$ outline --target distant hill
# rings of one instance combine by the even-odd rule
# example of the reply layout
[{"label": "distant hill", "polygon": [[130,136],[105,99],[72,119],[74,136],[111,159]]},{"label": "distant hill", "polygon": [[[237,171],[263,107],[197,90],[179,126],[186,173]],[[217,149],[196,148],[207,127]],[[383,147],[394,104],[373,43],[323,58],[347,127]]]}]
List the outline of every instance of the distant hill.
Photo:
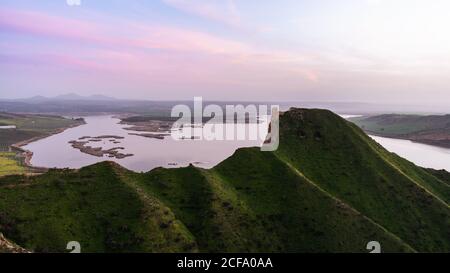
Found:
[{"label": "distant hill", "polygon": [[408,115],[388,114],[368,117],[356,118],[350,119],[368,133],[386,137],[405,139],[427,144],[450,148],[450,115],[431,115],[427,116],[415,115]]},{"label": "distant hill", "polygon": [[[75,114],[118,113],[131,113],[148,116],[169,117],[171,112],[172,107],[179,104],[183,104],[192,107],[193,103],[192,99],[188,100],[166,100],[168,101],[154,100],[118,99],[102,95],[82,96],[72,93],[53,97],[35,96],[35,97],[20,99],[0,99],[0,111],[7,112],[48,113],[64,115],[71,114]],[[431,107],[427,106],[408,105],[389,105],[369,103],[351,102],[318,102],[296,101],[283,102],[267,101],[219,101],[205,100],[203,104],[216,104],[223,108],[227,105],[235,105],[240,104],[247,105],[252,104],[275,105],[279,105],[281,110],[285,111],[292,107],[328,109],[340,114],[367,115],[371,115],[387,113],[446,113],[448,109],[444,107],[435,106]]]},{"label": "distant hill", "polygon": [[50,98],[43,96],[35,96],[28,98],[24,99],[20,99],[23,100],[31,102],[42,102],[50,100]]},{"label": "distant hill", "polygon": [[123,100],[97,95],[87,97],[81,96],[65,95],[52,98],[36,97],[26,99],[12,100],[0,100],[0,112],[25,113],[37,113],[66,115],[75,114],[87,114],[110,113],[130,113],[161,116],[170,116],[171,110],[173,106],[181,103],[189,105],[193,102],[171,101],[149,101]]},{"label": "distant hill", "polygon": [[8,100],[6,101],[15,102],[19,102],[38,103],[60,101],[109,101],[116,100],[115,98],[107,96],[101,95],[82,96],[75,93],[66,93],[68,94],[64,94],[52,97],[40,96],[42,95],[34,96],[29,98],[17,99]]},{"label": "distant hill", "polygon": [[137,173],[127,170],[112,162],[104,162],[76,170],[52,170],[41,176],[12,176],[0,178],[0,231],[10,240],[30,250],[38,252],[64,252],[68,241],[79,240],[83,252],[367,252],[366,245],[369,241],[379,241],[383,252],[450,252],[450,183],[448,173],[424,169],[385,150],[355,125],[326,110],[293,109],[280,116],[280,146],[276,152],[262,152],[257,148],[242,148],[215,167],[208,170],[192,166],[174,169],[158,168],[146,173]]},{"label": "distant hill", "polygon": [[68,93],[70,94],[65,94],[53,97],[54,98],[49,98],[52,100],[96,100],[105,101],[116,100],[115,98],[102,95],[95,95],[87,96],[83,96],[73,93]]}]

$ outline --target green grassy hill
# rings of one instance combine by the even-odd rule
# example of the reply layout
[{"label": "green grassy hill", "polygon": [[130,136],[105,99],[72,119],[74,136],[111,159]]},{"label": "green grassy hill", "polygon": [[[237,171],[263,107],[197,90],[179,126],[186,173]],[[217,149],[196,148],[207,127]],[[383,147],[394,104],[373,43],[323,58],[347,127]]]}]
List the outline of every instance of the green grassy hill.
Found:
[{"label": "green grassy hill", "polygon": [[9,176],[0,179],[0,231],[10,240],[30,250],[40,251],[64,252],[68,241],[80,241],[83,252],[367,252],[366,245],[368,241],[380,241],[383,252],[450,252],[450,183],[448,174],[420,168],[401,158],[388,152],[367,136],[357,126],[328,111],[295,109],[280,116],[280,148],[275,152],[262,152],[256,148],[239,149],[235,154],[212,169],[208,170],[193,167],[170,169],[158,168],[143,174],[132,172],[108,161],[77,170],[52,170],[43,175],[31,177]]}]

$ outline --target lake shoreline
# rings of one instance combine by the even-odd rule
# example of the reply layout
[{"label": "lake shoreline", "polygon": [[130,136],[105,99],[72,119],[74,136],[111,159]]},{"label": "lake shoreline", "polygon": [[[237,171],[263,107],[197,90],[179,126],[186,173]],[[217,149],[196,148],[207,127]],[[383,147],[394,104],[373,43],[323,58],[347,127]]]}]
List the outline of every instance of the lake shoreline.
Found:
[{"label": "lake shoreline", "polygon": [[69,129],[84,125],[87,123],[82,117],[77,123],[69,126],[57,129],[49,133],[44,134],[40,136],[35,137],[15,143],[10,146],[13,151],[17,151],[23,159],[22,164],[27,168],[29,168],[30,174],[40,173],[44,173],[50,168],[35,166],[30,162],[33,156],[33,152],[29,150],[22,148],[25,146],[32,143],[49,137],[53,135],[59,134]]}]

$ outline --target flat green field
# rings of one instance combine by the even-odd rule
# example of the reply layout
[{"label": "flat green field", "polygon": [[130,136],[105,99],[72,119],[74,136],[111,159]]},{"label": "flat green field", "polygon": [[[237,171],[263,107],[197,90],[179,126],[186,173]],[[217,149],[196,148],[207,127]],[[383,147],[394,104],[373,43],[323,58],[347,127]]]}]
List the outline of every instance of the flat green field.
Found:
[{"label": "flat green field", "polygon": [[0,152],[0,177],[2,176],[9,175],[24,174],[26,169],[19,162],[15,157],[16,154],[12,152]]},{"label": "flat green field", "polygon": [[21,115],[1,114],[0,112],[0,124],[9,125],[16,125],[17,129],[24,130],[29,130],[33,131],[46,132],[50,130],[53,130],[70,126],[76,122],[74,120],[56,116],[31,115]]},{"label": "flat green field", "polygon": [[379,134],[385,136],[395,136],[411,134],[420,132],[440,130],[441,132],[448,131],[450,122],[450,115],[436,115],[428,116],[410,115],[388,114],[387,115],[383,115],[368,117],[351,118],[350,120],[366,131]]},{"label": "flat green field", "polygon": [[81,121],[69,119],[57,116],[31,115],[27,115],[7,113],[0,113],[0,124],[5,125],[15,125],[17,129],[2,129],[0,132],[0,151],[7,151],[10,145],[37,137],[40,137],[48,135],[55,131],[63,128],[67,128],[74,125],[81,124]]},{"label": "flat green field", "polygon": [[368,117],[362,117],[349,119],[362,129],[370,134],[374,134],[379,136],[395,138],[406,139],[416,142],[448,148],[450,148],[450,115],[434,115],[426,116],[390,114]]}]

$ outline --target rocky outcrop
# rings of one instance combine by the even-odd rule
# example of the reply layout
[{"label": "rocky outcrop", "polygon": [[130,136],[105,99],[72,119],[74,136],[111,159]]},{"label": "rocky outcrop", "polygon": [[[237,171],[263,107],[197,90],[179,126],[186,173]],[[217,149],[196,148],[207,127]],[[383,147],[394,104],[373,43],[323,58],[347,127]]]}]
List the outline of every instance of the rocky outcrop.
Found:
[{"label": "rocky outcrop", "polygon": [[0,233],[0,253],[29,253],[31,252],[11,242],[4,237],[2,233]]}]

